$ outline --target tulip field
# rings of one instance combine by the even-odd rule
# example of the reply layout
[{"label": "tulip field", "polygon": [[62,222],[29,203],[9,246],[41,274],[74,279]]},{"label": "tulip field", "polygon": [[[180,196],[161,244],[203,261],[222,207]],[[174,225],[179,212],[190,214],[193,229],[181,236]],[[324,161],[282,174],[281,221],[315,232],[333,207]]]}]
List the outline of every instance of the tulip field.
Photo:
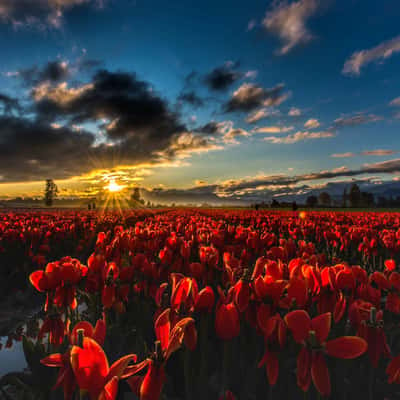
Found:
[{"label": "tulip field", "polygon": [[363,399],[400,399],[400,213],[291,211],[202,209],[145,209],[119,212],[73,211],[1,211],[0,216],[0,254],[1,298],[29,292],[39,305],[33,317],[11,328],[1,342],[0,363],[5,352],[22,343],[27,368],[0,377],[0,399],[128,400],[192,400]]}]

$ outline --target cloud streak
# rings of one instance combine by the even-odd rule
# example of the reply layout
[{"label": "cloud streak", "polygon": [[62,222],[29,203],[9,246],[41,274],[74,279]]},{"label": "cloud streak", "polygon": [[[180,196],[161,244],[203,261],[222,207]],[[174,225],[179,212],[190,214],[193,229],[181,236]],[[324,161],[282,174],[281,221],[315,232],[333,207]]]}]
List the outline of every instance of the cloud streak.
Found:
[{"label": "cloud streak", "polygon": [[394,54],[400,52],[400,35],[389,40],[385,41],[374,47],[369,49],[357,51],[352,54],[345,62],[342,71],[343,74],[353,76],[359,76],[362,68],[373,62],[383,61],[389,58]]},{"label": "cloud streak", "polygon": [[360,125],[379,121],[383,120],[383,117],[375,115],[376,114],[369,114],[359,113],[354,115],[341,117],[334,120],[334,126],[337,128],[348,127],[352,127]]},{"label": "cloud streak", "polygon": [[314,140],[316,139],[331,138],[335,136],[335,133],[328,131],[313,132],[305,131],[297,131],[299,132],[283,137],[275,137],[277,136],[266,137],[262,140],[269,142],[273,144],[293,144],[302,141]]}]

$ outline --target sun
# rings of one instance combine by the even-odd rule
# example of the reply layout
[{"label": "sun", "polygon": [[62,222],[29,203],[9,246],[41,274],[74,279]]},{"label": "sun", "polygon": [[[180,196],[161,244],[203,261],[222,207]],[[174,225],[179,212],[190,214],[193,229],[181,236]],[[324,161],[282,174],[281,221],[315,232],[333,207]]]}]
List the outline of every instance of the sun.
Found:
[{"label": "sun", "polygon": [[109,192],[114,193],[119,192],[125,188],[125,186],[124,185],[120,185],[114,180],[116,179],[110,179],[107,186],[105,187]]}]

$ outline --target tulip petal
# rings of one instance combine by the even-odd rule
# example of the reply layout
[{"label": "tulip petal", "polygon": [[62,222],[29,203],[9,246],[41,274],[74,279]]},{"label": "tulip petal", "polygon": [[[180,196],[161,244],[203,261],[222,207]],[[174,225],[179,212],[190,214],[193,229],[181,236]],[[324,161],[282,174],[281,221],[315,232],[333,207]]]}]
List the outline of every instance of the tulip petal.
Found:
[{"label": "tulip petal", "polygon": [[106,324],[104,319],[99,319],[96,324],[93,334],[93,338],[95,341],[101,345],[103,345],[105,340],[106,332]]},{"label": "tulip petal", "polygon": [[291,300],[295,299],[296,301],[297,306],[302,307],[306,304],[308,295],[308,291],[306,283],[304,279],[294,278],[292,278],[289,283],[287,288],[288,294],[288,298]]},{"label": "tulip petal", "polygon": [[133,376],[128,379],[126,381],[130,387],[133,393],[138,397],[140,396],[140,389],[144,379],[144,376],[139,375],[137,376]]},{"label": "tulip petal", "polygon": [[62,354],[56,353],[57,354],[52,354],[40,360],[41,364],[45,365],[49,367],[62,367],[63,364],[62,359]]},{"label": "tulip petal", "polygon": [[72,347],[70,357],[71,366],[75,375],[79,388],[90,392],[91,393],[99,394],[103,388],[105,379],[109,371],[108,360],[101,346],[94,340],[88,337],[84,337],[83,342],[83,347],[75,346]]},{"label": "tulip petal", "polygon": [[170,309],[166,309],[165,311],[160,314],[155,323],[155,332],[157,339],[161,342],[161,346],[164,351],[168,346],[170,331],[171,326],[170,325]]},{"label": "tulip petal", "polygon": [[189,295],[192,287],[192,279],[190,278],[182,278],[177,284],[171,296],[171,307],[175,310],[179,309],[180,305],[185,302]]},{"label": "tulip petal", "polygon": [[330,380],[329,371],[327,367],[326,361],[322,353],[317,352],[313,354],[312,360],[311,371],[311,375],[314,385],[318,391],[322,396],[329,396],[331,392],[331,387]]},{"label": "tulip petal", "polygon": [[115,377],[122,379],[126,377],[131,375],[131,372],[127,375],[125,374],[128,366],[130,362],[136,363],[135,362],[137,361],[137,357],[135,354],[131,354],[125,356],[114,362],[110,368],[107,378],[107,380],[111,379]]},{"label": "tulip petal", "polygon": [[43,270],[38,270],[30,274],[29,279],[31,283],[38,291],[43,292],[47,289],[47,278]]},{"label": "tulip petal", "polygon": [[288,313],[284,318],[284,319],[288,327],[292,332],[294,340],[297,342],[302,342],[307,339],[311,325],[311,320],[307,312],[303,310],[296,310]]},{"label": "tulip petal", "polygon": [[304,346],[300,351],[297,358],[297,384],[305,393],[308,389],[311,381],[310,369],[311,363],[311,355],[308,349],[307,350]]},{"label": "tulip petal", "polygon": [[277,381],[279,373],[279,362],[276,353],[268,351],[266,351],[266,370],[268,381],[271,386],[275,385]]},{"label": "tulip petal", "polygon": [[147,359],[137,364],[131,366],[127,366],[125,370],[124,377],[131,376],[136,374],[140,372],[148,366],[151,362],[151,360]]},{"label": "tulip petal", "polygon": [[115,400],[118,392],[118,382],[119,380],[115,375],[105,386],[101,394],[100,395],[99,400]]},{"label": "tulip petal", "polygon": [[329,334],[331,326],[331,314],[330,312],[322,314],[316,317],[311,320],[311,326],[314,331],[319,342],[320,343],[321,343],[325,342]]},{"label": "tulip petal", "polygon": [[359,337],[355,336],[344,336],[336,339],[331,340],[326,343],[326,353],[333,357],[345,359],[351,359],[356,358],[362,355],[366,351],[368,347],[367,342],[363,339]]}]

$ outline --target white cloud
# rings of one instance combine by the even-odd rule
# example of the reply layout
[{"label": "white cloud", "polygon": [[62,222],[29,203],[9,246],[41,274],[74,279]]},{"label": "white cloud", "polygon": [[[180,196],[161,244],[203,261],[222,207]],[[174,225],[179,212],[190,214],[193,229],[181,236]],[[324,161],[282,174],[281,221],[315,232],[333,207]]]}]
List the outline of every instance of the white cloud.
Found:
[{"label": "white cloud", "polygon": [[256,70],[251,70],[247,71],[244,75],[245,78],[249,78],[252,79],[257,77],[258,73],[258,71]]},{"label": "white cloud", "polygon": [[264,138],[263,140],[268,141],[274,144],[292,144],[302,141],[325,138],[330,138],[336,135],[332,132],[327,131],[313,132],[303,131],[299,131],[295,133],[284,137],[279,137],[273,136]]},{"label": "white cloud", "polygon": [[350,152],[347,152],[343,153],[337,153],[331,154],[331,157],[336,158],[345,158],[354,157],[357,155],[354,153]]},{"label": "white cloud", "polygon": [[288,115],[294,117],[301,116],[301,114],[302,114],[300,109],[293,107],[289,110]]},{"label": "white cloud", "polygon": [[231,128],[223,137],[223,141],[227,144],[236,144],[240,143],[235,139],[238,137],[246,137],[250,136],[250,133],[243,129],[239,128]]},{"label": "white cloud", "polygon": [[254,133],[285,133],[290,131],[294,129],[294,127],[292,126],[282,126],[284,127],[278,126],[264,126],[266,127],[261,127],[253,129],[251,132]]},{"label": "white cloud", "polygon": [[261,109],[255,111],[249,114],[246,118],[246,122],[250,124],[257,122],[262,119],[267,117],[279,115],[279,111],[277,110],[273,110],[265,108],[261,108]]},{"label": "white cloud", "polygon": [[385,41],[374,47],[366,50],[357,51],[352,54],[348,60],[346,60],[342,71],[343,74],[352,75],[356,76],[360,75],[361,68],[372,62],[377,61],[382,61],[387,59],[397,52],[400,52],[400,35],[390,40]]},{"label": "white cloud", "polygon": [[237,111],[251,111],[260,107],[269,107],[278,106],[290,96],[290,92],[283,93],[284,88],[284,84],[279,84],[274,87],[265,89],[252,83],[244,83],[234,91],[230,99],[226,105],[226,109],[228,112]]},{"label": "white cloud", "polygon": [[392,150],[376,149],[378,150],[366,151],[365,151],[361,153],[362,155],[371,156],[383,156],[392,155],[397,153],[397,151]]},{"label": "white cloud", "polygon": [[19,71],[6,71],[8,72],[3,72],[3,75],[6,77],[14,77],[19,76]]},{"label": "white cloud", "polygon": [[67,104],[71,101],[79,97],[85,92],[93,88],[93,84],[86,84],[76,88],[69,88],[67,82],[62,82],[56,86],[52,86],[49,82],[45,82],[33,88],[32,93],[34,100],[39,101],[45,99],[49,99],[59,104]]},{"label": "white cloud", "polygon": [[320,126],[320,122],[316,119],[310,119],[305,122],[304,127],[308,129],[314,129],[319,127]]},{"label": "white cloud", "polygon": [[398,98],[394,98],[389,104],[391,106],[396,106],[394,107],[400,106],[400,97],[396,97]]},{"label": "white cloud", "polygon": [[256,20],[253,19],[249,21],[247,27],[247,31],[250,31],[254,29],[257,25],[257,24]]},{"label": "white cloud", "polygon": [[306,24],[309,18],[315,14],[318,8],[319,4],[318,0],[300,0],[289,4],[287,1],[275,2],[271,10],[267,11],[266,15],[262,23],[265,28],[272,33],[277,35],[283,43],[283,45],[278,53],[282,55],[286,54],[294,47],[302,43],[305,43],[311,40],[313,36],[307,27]]}]

